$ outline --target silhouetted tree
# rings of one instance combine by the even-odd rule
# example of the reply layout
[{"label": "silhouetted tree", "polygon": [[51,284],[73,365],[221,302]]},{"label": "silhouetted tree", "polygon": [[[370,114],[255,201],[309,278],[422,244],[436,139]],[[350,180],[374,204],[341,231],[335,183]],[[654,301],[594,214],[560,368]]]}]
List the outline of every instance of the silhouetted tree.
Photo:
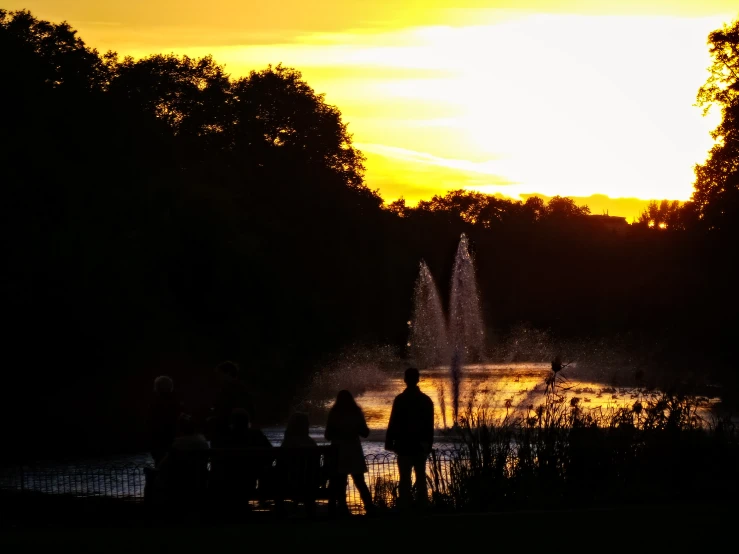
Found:
[{"label": "silhouetted tree", "polygon": [[663,200],[659,203],[653,200],[649,202],[648,206],[639,216],[636,221],[636,224],[655,229],[668,229],[673,230],[682,228],[681,213],[682,207],[680,201],[675,201]]},{"label": "silhouetted tree", "polygon": [[588,206],[579,206],[570,198],[556,195],[550,199],[546,206],[544,217],[548,219],[552,219],[561,220],[575,218],[591,214]]},{"label": "silhouetted tree", "polygon": [[716,143],[711,150],[707,162],[695,166],[696,179],[693,200],[696,205],[700,220],[707,229],[720,230],[736,230],[739,219],[739,19],[733,23],[711,33],[708,38],[709,50],[713,59],[708,80],[699,90],[697,97],[698,105],[703,107],[705,113],[713,106],[720,107],[722,114],[722,123],[710,134]]},{"label": "silhouetted tree", "polygon": [[3,94],[10,94],[18,98],[22,95],[37,93],[45,89],[66,89],[70,95],[74,92],[89,92],[103,89],[109,81],[114,54],[110,53],[103,57],[94,49],[88,48],[67,22],[56,24],[36,19],[29,11],[10,12],[0,9],[0,62],[4,79]]},{"label": "silhouetted tree", "polygon": [[547,211],[546,205],[542,198],[537,196],[532,196],[527,198],[523,205],[523,212],[528,220],[531,222],[539,221],[546,215]]},{"label": "silhouetted tree", "polygon": [[388,204],[385,208],[390,212],[400,217],[404,217],[407,216],[410,209],[407,205],[404,197],[401,197],[396,200]]},{"label": "silhouetted tree", "polygon": [[[414,211],[442,214],[455,218],[474,226],[490,229],[503,224],[532,224],[543,220],[560,221],[575,219],[590,214],[588,206],[577,206],[573,199],[554,196],[546,205],[540,197],[530,197],[524,203],[474,191],[454,190],[443,196],[436,195],[429,201],[420,201]],[[389,209],[395,213],[408,215],[409,209],[403,204],[391,204]]]},{"label": "silhouetted tree", "polygon": [[[340,346],[376,316],[346,318],[346,305],[363,315],[376,304],[374,296],[360,294],[374,278],[364,265],[384,272],[394,261],[382,256],[381,198],[363,184],[363,156],[354,148],[338,108],[329,106],[292,70],[278,65],[233,83],[214,60],[162,55],[120,61],[113,52],[103,56],[86,46],[68,25],[38,21],[29,12],[0,12],[0,76],[6,109],[0,127],[8,269],[3,294],[7,317],[15,323],[7,339],[14,345],[6,355],[20,364],[29,351],[40,350],[33,363],[42,371],[34,393],[61,405],[50,406],[73,420],[75,411],[92,412],[97,401],[135,412],[137,403],[126,401],[128,387],[142,386],[153,360],[170,351],[186,357],[245,356],[267,368],[290,366],[290,376],[307,370],[316,352]],[[30,372],[13,372],[5,383],[25,391]],[[64,401],[67,386],[86,399],[72,406]],[[358,250],[364,232],[378,240]],[[2,409],[13,411],[26,395],[21,394]],[[259,377],[267,382],[276,373],[265,370]],[[286,388],[278,395],[286,402],[292,393]],[[196,381],[180,373],[184,383]]]},{"label": "silhouetted tree", "polygon": [[115,70],[109,89],[116,102],[143,113],[153,116],[166,125],[184,146],[181,164],[191,164],[210,154],[213,149],[225,148],[228,127],[232,122],[229,106],[232,100],[229,78],[222,67],[209,56],[199,59],[169,55],[154,55],[138,60],[128,57],[114,66]]},{"label": "silhouetted tree", "polygon": [[232,88],[234,100],[235,118],[233,145],[235,149],[259,145],[264,148],[285,150],[305,164],[330,168],[348,187],[363,188],[364,157],[352,144],[352,137],[341,117],[340,109],[326,103],[323,94],[318,94],[303,80],[300,71],[279,65],[260,71],[252,71],[248,77],[236,81]]},{"label": "silhouetted tree", "polygon": [[490,196],[479,192],[460,190],[449,191],[445,196],[436,195],[429,201],[420,201],[416,209],[423,211],[446,213],[458,218],[467,223],[475,225],[485,225],[482,215],[488,203]]}]

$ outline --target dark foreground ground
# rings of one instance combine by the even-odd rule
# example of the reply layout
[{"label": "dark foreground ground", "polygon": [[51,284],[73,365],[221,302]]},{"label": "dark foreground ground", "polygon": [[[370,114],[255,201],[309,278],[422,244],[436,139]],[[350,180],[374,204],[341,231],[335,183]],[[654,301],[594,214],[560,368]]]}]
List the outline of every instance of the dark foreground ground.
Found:
[{"label": "dark foreground ground", "polygon": [[84,521],[39,522],[35,524],[6,518],[0,529],[0,552],[148,552],[207,553],[262,551],[340,552],[427,551],[512,551],[534,554],[543,550],[556,552],[615,551],[636,552],[648,547],[660,552],[711,547],[736,548],[736,531],[739,520],[737,510],[733,507],[687,505],[648,506],[550,511],[525,511],[480,514],[405,516],[390,514],[373,518],[358,516],[337,520],[308,520],[301,518],[276,521],[272,518],[228,525],[175,523],[154,523],[145,519],[105,523],[98,520],[92,525]]}]

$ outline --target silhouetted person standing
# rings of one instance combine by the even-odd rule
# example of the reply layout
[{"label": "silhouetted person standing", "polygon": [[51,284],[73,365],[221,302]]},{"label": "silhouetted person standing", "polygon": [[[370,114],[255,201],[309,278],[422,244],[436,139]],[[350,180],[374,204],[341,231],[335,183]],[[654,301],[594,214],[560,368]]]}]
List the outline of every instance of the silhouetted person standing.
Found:
[{"label": "silhouetted person standing", "polygon": [[179,418],[181,413],[181,406],[175,395],[173,380],[167,376],[158,376],[154,382],[154,397],[149,409],[148,419],[149,443],[149,448],[156,467],[158,467],[172,445],[177,435]]},{"label": "silhouetted person standing", "polygon": [[366,438],[369,434],[369,429],[362,411],[349,391],[343,390],[338,393],[336,401],[329,412],[325,432],[325,438],[338,448],[337,472],[339,476],[339,483],[330,485],[341,488],[338,495],[339,507],[342,512],[348,512],[348,507],[346,501],[346,489],[348,481],[348,474],[352,476],[354,484],[360,495],[366,512],[371,513],[373,509],[371,494],[365,480],[364,475],[368,470],[361,443],[360,437]]},{"label": "silhouetted person standing", "polygon": [[433,443],[434,425],[434,402],[418,388],[420,377],[417,368],[408,368],[405,372],[404,380],[407,388],[394,399],[386,436],[385,448],[396,453],[399,472],[399,504],[402,509],[410,505],[412,497],[411,471],[415,471],[417,495],[418,502],[424,504],[428,501],[426,479],[426,462]]}]

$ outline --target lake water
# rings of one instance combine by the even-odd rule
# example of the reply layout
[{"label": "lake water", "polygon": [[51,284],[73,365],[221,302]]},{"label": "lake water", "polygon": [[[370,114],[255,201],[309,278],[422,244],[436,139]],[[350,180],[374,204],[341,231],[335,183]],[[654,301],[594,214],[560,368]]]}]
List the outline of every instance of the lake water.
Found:
[{"label": "lake water", "polygon": [[[484,407],[493,420],[502,420],[505,416],[526,415],[544,401],[547,386],[546,381],[551,374],[551,363],[507,363],[503,364],[481,364],[465,366],[460,387],[460,417],[470,408]],[[568,403],[574,398],[579,398],[579,408],[606,411],[631,406],[638,401],[644,402],[658,397],[659,391],[649,391],[635,387],[616,387],[607,383],[601,374],[593,368],[579,368],[573,364],[562,370],[557,379],[556,392]],[[388,372],[383,379],[372,385],[364,392],[356,396],[356,400],[363,410],[372,433],[371,440],[383,440],[394,397],[405,389],[402,372]],[[435,427],[440,430],[452,426],[453,420],[450,372],[448,367],[422,370],[419,388],[435,402]],[[718,398],[700,398],[704,414]]]},{"label": "lake water", "polygon": [[[122,498],[140,498],[143,494],[143,467],[153,465],[148,453],[140,453],[71,463],[54,463],[27,469],[23,478],[24,488],[46,492],[112,496]],[[470,365],[465,367],[460,387],[460,415],[468,408],[484,407],[494,420],[510,415],[526,415],[544,400],[547,377],[551,375],[551,365],[544,363]],[[394,458],[384,450],[385,432],[393,400],[405,388],[402,372],[383,372],[371,383],[363,382],[364,392],[355,397],[364,412],[371,432],[362,446],[370,464],[369,484],[381,477],[395,474]],[[568,404],[573,397],[579,398],[580,408],[607,411],[657,398],[659,393],[636,388],[614,387],[600,379],[597,371],[569,366],[558,377],[557,391]],[[442,430],[451,426],[453,421],[449,368],[436,368],[422,371],[419,386],[434,401],[437,436],[435,447],[442,449],[451,445]],[[262,429],[274,447],[280,445],[284,434],[284,426],[275,426]],[[0,488],[19,488],[19,473],[0,475]],[[319,444],[325,444],[322,425],[313,425],[309,432]],[[718,398],[701,398],[699,412],[707,416],[711,406]],[[349,494],[356,495],[350,484]]]}]

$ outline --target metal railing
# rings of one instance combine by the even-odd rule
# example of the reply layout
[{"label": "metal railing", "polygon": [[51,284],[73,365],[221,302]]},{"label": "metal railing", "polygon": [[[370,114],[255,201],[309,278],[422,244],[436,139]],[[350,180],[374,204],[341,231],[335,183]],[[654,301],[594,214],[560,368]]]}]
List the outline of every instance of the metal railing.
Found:
[{"label": "metal railing", "polygon": [[[0,468],[0,491],[26,492],[50,495],[66,495],[79,498],[90,497],[103,497],[132,502],[143,502],[147,468],[153,468],[152,462],[47,462],[43,463],[29,463]],[[372,494],[374,505],[390,508],[396,504],[398,492],[398,472],[396,455],[392,453],[369,454],[365,457],[368,468],[365,478]],[[427,461],[427,479],[430,490],[437,490],[448,481],[451,461],[460,458],[460,452],[452,450],[434,450]],[[347,503],[353,513],[361,513],[363,509],[358,492],[350,477],[347,487]]]},{"label": "metal railing", "polygon": [[130,501],[142,501],[144,496],[145,468],[150,466],[134,463],[76,463],[52,463],[30,464],[0,468],[0,491],[19,491],[58,495],[69,495],[77,497],[106,497]]}]

